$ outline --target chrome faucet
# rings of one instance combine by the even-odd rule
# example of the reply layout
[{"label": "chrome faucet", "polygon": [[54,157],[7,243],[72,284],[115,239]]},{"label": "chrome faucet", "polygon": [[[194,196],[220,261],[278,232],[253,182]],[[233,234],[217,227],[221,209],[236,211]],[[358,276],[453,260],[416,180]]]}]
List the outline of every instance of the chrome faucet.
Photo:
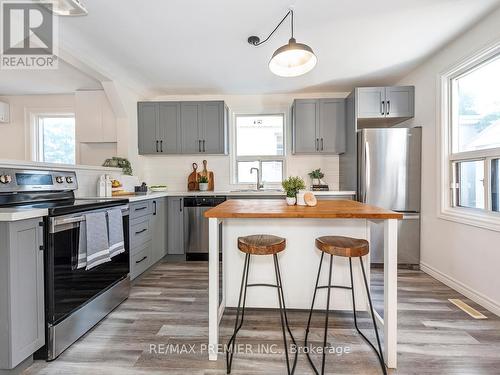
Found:
[{"label": "chrome faucet", "polygon": [[257,190],[260,190],[264,188],[263,184],[261,182],[260,177],[260,173],[259,168],[253,167],[250,169],[250,173],[253,174],[254,169],[257,173],[257,182],[256,184]]}]

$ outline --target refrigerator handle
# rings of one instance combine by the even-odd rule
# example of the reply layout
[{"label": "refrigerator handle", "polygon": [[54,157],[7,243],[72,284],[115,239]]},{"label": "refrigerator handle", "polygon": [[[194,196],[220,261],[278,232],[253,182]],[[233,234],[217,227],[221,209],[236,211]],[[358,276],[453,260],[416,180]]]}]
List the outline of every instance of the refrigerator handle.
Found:
[{"label": "refrigerator handle", "polygon": [[369,147],[367,142],[363,140],[362,155],[361,162],[362,160],[361,171],[360,196],[361,201],[366,204],[367,193],[370,183],[370,174],[369,157],[368,153],[369,151]]}]

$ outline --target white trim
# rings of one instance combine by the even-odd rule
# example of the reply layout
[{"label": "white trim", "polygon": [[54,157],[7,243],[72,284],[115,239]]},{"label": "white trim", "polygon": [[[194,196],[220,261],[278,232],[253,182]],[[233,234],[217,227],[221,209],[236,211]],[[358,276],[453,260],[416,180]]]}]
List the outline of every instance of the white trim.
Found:
[{"label": "white trim", "polygon": [[46,169],[64,171],[73,170],[77,171],[79,170],[100,171],[113,173],[113,172],[121,174],[122,170],[121,168],[108,167],[96,166],[78,165],[74,165],[51,163],[44,163],[26,160],[18,160],[0,159],[0,167],[15,168],[40,169]]},{"label": "white trim", "polygon": [[[282,162],[282,177],[286,178],[287,164],[286,160],[287,152],[287,147],[286,149],[288,135],[287,132],[287,115],[286,111],[280,110],[278,111],[259,111],[258,113],[244,112],[239,113],[233,112],[231,129],[232,137],[230,137],[231,147],[233,151],[231,155],[231,165],[230,178],[231,184],[241,186],[253,186],[256,184],[248,183],[238,183],[237,178],[238,177],[237,164],[240,161],[278,161]],[[252,156],[237,156],[237,144],[236,140],[237,136],[236,125],[237,117],[251,117],[253,116],[282,116],[283,120],[283,155],[259,156],[260,155]],[[260,178],[262,183],[269,187],[280,187],[282,183],[271,183],[262,181],[262,171],[259,167]]]},{"label": "white trim", "polygon": [[471,288],[459,281],[447,275],[427,264],[423,262],[420,263],[421,270],[444,284],[460,293],[466,297],[477,303],[489,311],[498,316],[500,316],[500,304],[494,301],[488,297],[477,291]]},{"label": "white trim", "polygon": [[[451,146],[451,126],[452,109],[450,96],[452,91],[451,80],[500,53],[500,40],[487,47],[483,48],[468,56],[437,75],[436,114],[436,143],[438,160],[437,171],[437,189],[438,193],[437,206],[437,214],[438,218],[495,231],[500,231],[500,214],[491,211],[471,209],[453,206],[451,191],[454,177],[450,162],[457,160],[467,160],[471,158],[490,158],[498,155],[499,148],[495,149],[454,153]],[[490,206],[490,197],[485,195],[485,205]],[[488,182],[488,178],[485,174],[485,181]],[[487,159],[485,164],[489,164]]]}]

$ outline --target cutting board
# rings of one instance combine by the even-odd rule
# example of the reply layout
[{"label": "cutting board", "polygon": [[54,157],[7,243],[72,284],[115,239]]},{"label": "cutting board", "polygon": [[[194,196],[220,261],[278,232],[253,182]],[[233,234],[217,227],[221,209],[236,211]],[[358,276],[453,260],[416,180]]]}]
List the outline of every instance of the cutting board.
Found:
[{"label": "cutting board", "polygon": [[199,175],[197,172],[198,165],[195,163],[192,164],[193,170],[193,171],[188,177],[188,181],[187,188],[188,186],[188,191],[195,191],[199,189],[199,186],[198,181]]},{"label": "cutting board", "polygon": [[207,160],[203,160],[203,169],[199,174],[200,178],[202,176],[204,176],[208,178],[208,189],[209,191],[213,191],[214,189],[214,175],[212,171],[208,171],[207,168]]}]

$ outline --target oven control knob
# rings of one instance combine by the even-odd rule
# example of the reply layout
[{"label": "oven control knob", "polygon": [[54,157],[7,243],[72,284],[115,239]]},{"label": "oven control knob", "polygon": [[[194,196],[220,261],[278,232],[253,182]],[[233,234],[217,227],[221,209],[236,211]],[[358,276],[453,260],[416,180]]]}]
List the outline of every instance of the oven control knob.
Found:
[{"label": "oven control knob", "polygon": [[0,175],[0,183],[4,184],[8,184],[12,181],[12,177],[9,175]]},{"label": "oven control knob", "polygon": [[59,183],[63,183],[64,181],[63,177],[61,176],[56,176],[56,182]]},{"label": "oven control knob", "polygon": [[67,176],[66,178],[66,182],[70,184],[73,183],[73,178],[71,176]]}]

